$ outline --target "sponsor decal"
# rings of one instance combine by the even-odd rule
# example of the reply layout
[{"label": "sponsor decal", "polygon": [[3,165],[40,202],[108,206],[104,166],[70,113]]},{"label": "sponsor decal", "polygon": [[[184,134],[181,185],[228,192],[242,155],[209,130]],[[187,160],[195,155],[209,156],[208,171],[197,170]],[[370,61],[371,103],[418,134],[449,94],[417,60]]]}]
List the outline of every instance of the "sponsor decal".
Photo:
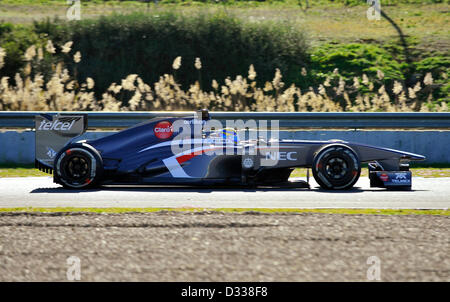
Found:
[{"label": "sponsor decal", "polygon": [[49,147],[47,147],[48,152],[46,153],[48,157],[52,159],[56,156],[57,152],[51,148]]},{"label": "sponsor decal", "polygon": [[382,174],[378,177],[384,182],[385,182],[389,180],[389,176],[386,174]]},{"label": "sponsor decal", "polygon": [[157,138],[162,139],[166,139],[170,138],[173,134],[173,128],[172,124],[168,121],[164,121],[157,123],[154,128],[154,133]]},{"label": "sponsor decal", "polygon": [[395,183],[410,183],[410,181],[407,176],[407,173],[395,173],[395,178],[392,179],[392,182]]},{"label": "sponsor decal", "polygon": [[199,124],[203,125],[207,123],[206,122],[205,120],[196,119],[192,119],[190,120],[184,120],[184,124],[188,125],[191,124]]},{"label": "sponsor decal", "polygon": [[208,138],[203,141],[203,143],[206,145],[210,145],[208,144],[215,145],[233,145],[237,144],[234,140],[230,139],[216,138]]},{"label": "sponsor decal", "polygon": [[245,158],[243,162],[243,166],[248,169],[253,167],[253,163],[254,164],[252,159],[250,158]]},{"label": "sponsor decal", "polygon": [[402,180],[407,179],[406,174],[407,173],[395,173],[396,178],[394,179],[398,180]]},{"label": "sponsor decal", "polygon": [[267,152],[266,155],[266,160],[282,160],[280,161],[286,160],[293,161],[297,160],[297,152]]},{"label": "sponsor decal", "polygon": [[43,120],[40,125],[39,124],[38,130],[48,131],[53,130],[62,131],[66,131],[70,130],[73,126],[75,122],[75,120],[73,120],[70,122],[63,122],[57,119],[53,121],[51,121]]}]

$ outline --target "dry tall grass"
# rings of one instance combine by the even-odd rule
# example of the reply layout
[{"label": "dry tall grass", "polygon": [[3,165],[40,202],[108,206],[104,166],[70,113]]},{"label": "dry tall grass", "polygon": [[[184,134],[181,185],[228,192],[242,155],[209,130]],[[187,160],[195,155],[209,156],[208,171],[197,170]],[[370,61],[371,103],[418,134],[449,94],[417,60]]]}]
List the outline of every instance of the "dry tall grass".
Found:
[{"label": "dry tall grass", "polygon": [[[95,84],[93,79],[89,78],[83,83],[78,83],[61,62],[53,64],[51,77],[46,81],[37,68],[45,55],[53,55],[58,51],[71,56],[76,64],[82,60],[80,52],[72,53],[72,41],[55,47],[50,40],[44,49],[32,45],[23,55],[27,63],[23,71],[15,75],[14,81],[4,76],[0,81],[0,110],[30,110],[81,111],[85,110],[108,111],[127,111],[192,110],[200,108],[208,108],[215,111],[320,111],[324,112],[351,111],[357,112],[366,111],[450,111],[445,103],[438,105],[432,104],[432,91],[433,79],[430,72],[422,83],[418,82],[414,87],[404,87],[400,82],[396,82],[393,88],[394,100],[387,93],[385,86],[375,89],[374,82],[364,74],[360,77],[354,77],[352,85],[348,85],[339,75],[339,71],[335,70],[335,76],[326,79],[324,83],[315,88],[311,87],[306,92],[293,85],[285,87],[280,70],[276,70],[273,80],[265,83],[264,87],[257,87],[257,73],[252,64],[246,77],[240,75],[233,79],[227,78],[222,86],[214,79],[211,84],[211,91],[205,91],[197,81],[186,91],[181,88],[173,74],[165,74],[151,86],[143,81],[137,74],[130,74],[119,83],[112,83],[99,100],[95,98],[93,90]],[[430,93],[427,102],[421,102],[415,95],[420,91]],[[172,66],[175,74],[182,64],[182,57],[176,57]],[[193,63],[201,76],[201,60],[197,57]],[[0,69],[6,52],[0,47]],[[358,92],[363,85],[368,92],[364,94]],[[381,80],[384,75],[380,71],[377,78]],[[307,70],[302,68],[301,74],[306,76]],[[356,95],[351,100],[350,95]]]}]

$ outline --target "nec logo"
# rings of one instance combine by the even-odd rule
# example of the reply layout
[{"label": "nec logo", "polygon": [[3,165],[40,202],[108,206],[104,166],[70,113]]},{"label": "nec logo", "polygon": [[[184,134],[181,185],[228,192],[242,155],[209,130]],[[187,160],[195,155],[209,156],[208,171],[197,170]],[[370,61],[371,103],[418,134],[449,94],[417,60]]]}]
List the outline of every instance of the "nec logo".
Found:
[{"label": "nec logo", "polygon": [[266,160],[282,160],[280,161],[287,160],[292,161],[297,160],[297,152],[269,152],[267,153],[266,154]]},{"label": "nec logo", "polygon": [[40,125],[39,124],[38,130],[51,131],[49,130],[67,131],[71,129],[75,122],[75,120],[72,120],[72,122],[62,122],[58,120],[52,121],[52,122],[44,120],[43,120]]}]

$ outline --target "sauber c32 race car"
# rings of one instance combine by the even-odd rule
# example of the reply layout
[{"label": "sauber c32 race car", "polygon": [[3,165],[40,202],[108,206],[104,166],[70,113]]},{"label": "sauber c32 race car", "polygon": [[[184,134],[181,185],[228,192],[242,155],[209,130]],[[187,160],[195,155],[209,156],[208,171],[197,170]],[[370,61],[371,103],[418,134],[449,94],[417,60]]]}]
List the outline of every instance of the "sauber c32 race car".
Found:
[{"label": "sauber c32 race car", "polygon": [[[289,177],[294,168],[305,167],[312,170],[313,177],[322,188],[328,190],[346,190],[352,188],[359,178],[362,163],[368,163],[370,186],[394,189],[411,189],[411,173],[409,169],[409,161],[424,160],[424,156],[397,150],[338,140],[320,141],[269,139],[262,137],[251,138],[250,130],[238,131],[234,128],[218,128],[204,126],[211,120],[207,109],[185,118],[156,118],[110,135],[97,139],[85,140],[80,137],[87,130],[87,115],[72,114],[46,115],[42,114],[35,117],[36,135],[36,167],[42,171],[53,174],[54,182],[70,189],[86,189],[101,185],[118,184],[136,185],[140,184],[153,185],[262,186],[281,186],[310,187],[306,181],[291,182]],[[191,126],[200,130],[193,131]]]}]

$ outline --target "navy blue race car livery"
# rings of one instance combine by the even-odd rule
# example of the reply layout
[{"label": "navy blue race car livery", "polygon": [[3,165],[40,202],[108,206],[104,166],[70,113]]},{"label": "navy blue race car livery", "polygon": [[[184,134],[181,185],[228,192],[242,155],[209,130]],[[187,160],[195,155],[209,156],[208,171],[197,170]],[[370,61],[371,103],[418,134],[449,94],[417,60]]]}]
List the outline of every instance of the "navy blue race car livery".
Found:
[{"label": "navy blue race car livery", "polygon": [[303,167],[310,168],[316,181],[323,189],[332,190],[351,189],[360,177],[361,163],[368,163],[370,186],[375,187],[411,189],[411,173],[409,169],[409,161],[424,160],[424,156],[402,151],[339,140],[321,141],[291,140],[260,138],[251,138],[249,130],[239,131],[233,128],[205,127],[210,119],[208,111],[202,110],[195,115],[182,118],[156,118],[132,127],[98,139],[89,140],[81,139],[87,128],[87,115],[72,114],[46,115],[36,116],[36,167],[43,171],[53,174],[54,182],[71,189],[83,189],[109,184],[197,185],[220,186],[228,185],[237,186],[279,186],[292,185],[288,178],[295,167]]}]

